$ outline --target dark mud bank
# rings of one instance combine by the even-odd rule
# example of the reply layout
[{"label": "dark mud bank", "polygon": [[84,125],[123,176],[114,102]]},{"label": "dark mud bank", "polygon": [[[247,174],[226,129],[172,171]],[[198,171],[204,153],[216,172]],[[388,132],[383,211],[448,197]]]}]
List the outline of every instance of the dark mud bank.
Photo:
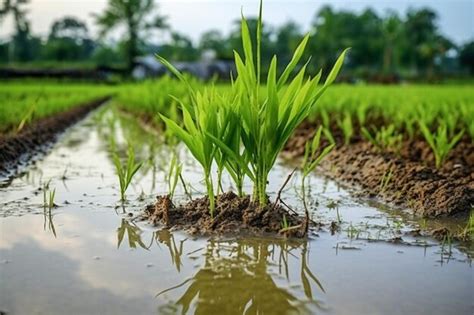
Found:
[{"label": "dark mud bank", "polygon": [[[305,219],[289,212],[277,205],[272,204],[262,207],[252,203],[249,196],[240,197],[231,192],[218,195],[213,219],[210,214],[208,197],[195,199],[183,205],[174,205],[168,196],[158,196],[155,204],[147,207],[142,218],[156,225],[163,225],[171,229],[179,229],[184,230],[191,234],[204,236],[209,235],[223,235],[227,236],[238,235],[282,235],[301,238],[305,236]],[[286,228],[282,225],[284,218],[286,222]]]},{"label": "dark mud bank", "polygon": [[6,135],[0,135],[0,175],[7,174],[18,167],[21,159],[24,164],[46,145],[57,140],[57,136],[66,129],[86,116],[91,111],[97,108],[109,100],[111,97],[105,97],[75,107],[69,110],[50,117],[45,118],[25,127],[23,130],[16,134]]},{"label": "dark mud bank", "polygon": [[[438,170],[434,167],[434,158],[428,145],[422,140],[405,141],[401,150],[398,154],[388,152],[380,153],[369,143],[362,139],[354,139],[350,145],[344,145],[340,144],[327,156],[320,169],[324,175],[342,183],[353,185],[360,189],[360,195],[381,200],[395,205],[402,208],[408,208],[418,215],[431,217],[461,215],[467,215],[474,205],[474,145],[469,137],[465,136],[459,144],[453,150],[444,166]],[[287,144],[285,155],[289,157],[297,157],[303,155],[305,142],[311,138],[315,131],[315,126],[306,123],[301,126]]]}]

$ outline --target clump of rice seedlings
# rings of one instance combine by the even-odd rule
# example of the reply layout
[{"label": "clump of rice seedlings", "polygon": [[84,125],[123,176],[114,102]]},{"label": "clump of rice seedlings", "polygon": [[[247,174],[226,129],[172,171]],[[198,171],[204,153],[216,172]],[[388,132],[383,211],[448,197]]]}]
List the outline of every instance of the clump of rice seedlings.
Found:
[{"label": "clump of rice seedlings", "polygon": [[237,71],[237,77],[232,85],[232,90],[237,99],[237,107],[241,125],[241,138],[250,167],[247,167],[246,162],[237,156],[219,139],[215,139],[218,146],[227,151],[236,161],[240,161],[241,168],[249,171],[247,174],[254,184],[253,195],[253,200],[262,206],[267,204],[268,200],[266,192],[269,174],[281,150],[298,125],[307,118],[318,100],[324,92],[335,79],[342,65],[346,51],[341,54],[328,76],[324,85],[318,89],[318,84],[321,77],[321,71],[313,78],[305,80],[306,72],[306,64],[302,67],[292,80],[288,80],[300,61],[310,36],[306,35],[297,48],[292,59],[281,75],[277,79],[277,56],[272,58],[265,87],[266,96],[262,97],[260,85],[261,81],[261,58],[262,6],[261,4],[256,37],[256,54],[254,58],[254,51],[246,19],[242,17],[241,29],[244,54],[244,60],[239,53],[234,52]]},{"label": "clump of rice seedlings", "polygon": [[319,152],[320,148],[320,144],[323,127],[321,125],[317,131],[312,141],[306,143],[305,152],[303,159],[302,166],[301,187],[303,199],[303,204],[305,209],[306,221],[306,228],[308,228],[309,218],[309,212],[306,200],[306,194],[305,183],[306,179],[309,175],[319,165],[323,158],[329,154],[335,145],[331,144],[327,146]]},{"label": "clump of rice seedlings", "polygon": [[461,131],[450,139],[449,138],[447,125],[441,121],[436,131],[432,133],[425,123],[425,122],[420,120],[419,123],[421,132],[425,138],[432,150],[435,157],[435,166],[439,170],[444,163],[450,152],[459,141],[465,131]]},{"label": "clump of rice seedlings", "polygon": [[[217,121],[217,113],[219,109],[218,97],[214,90],[205,90],[202,92],[195,92],[190,85],[191,104],[180,102],[182,111],[184,126],[179,126],[175,121],[160,114],[161,117],[170,131],[174,133],[178,139],[183,142],[194,157],[201,165],[204,172],[204,176],[209,202],[211,216],[213,216],[215,207],[214,186],[211,174],[213,161],[215,157],[216,151],[214,143],[210,135],[216,135],[218,126]],[[161,61],[171,69],[183,82],[187,83],[187,80],[174,67],[161,57],[159,57]]]},{"label": "clump of rice seedlings", "polygon": [[142,165],[142,163],[136,163],[133,147],[129,145],[127,153],[127,161],[125,165],[123,165],[117,153],[115,151],[112,155],[113,161],[119,180],[121,201],[125,201],[126,199],[125,193],[129,186],[134,176],[138,171]]},{"label": "clump of rice seedlings", "polygon": [[[262,206],[266,205],[268,201],[266,190],[269,175],[278,155],[297,126],[308,116],[318,100],[335,79],[342,65],[346,51],[341,54],[322,87],[318,88],[321,72],[313,78],[306,79],[306,64],[301,68],[291,81],[289,80],[303,55],[310,35],[305,36],[297,48],[292,59],[281,75],[277,79],[277,56],[272,57],[265,88],[267,93],[264,98],[261,92],[261,44],[262,22],[262,4],[261,2],[256,38],[256,54],[255,56],[248,25],[246,19],[242,16],[241,30],[244,55],[243,59],[238,52],[234,52],[237,75],[236,79],[232,82],[231,91],[220,97],[215,90],[196,92],[181,73],[163,58],[158,56],[159,60],[189,87],[191,103],[180,102],[183,113],[184,127],[179,126],[175,121],[163,116],[162,117],[166,124],[184,143],[203,167],[210,204],[211,214],[214,209],[214,195],[211,174],[211,167],[218,148],[222,154],[226,156],[225,161],[218,161],[219,166],[225,165],[236,183],[240,194],[242,175],[247,175],[254,184],[252,200]],[[237,128],[240,133],[240,138],[226,137],[225,128]],[[232,103],[229,115],[222,114],[225,107]],[[224,119],[219,123],[219,115],[223,115]],[[237,169],[241,174],[233,174]]]},{"label": "clump of rice seedlings", "polygon": [[343,132],[344,140],[344,144],[347,145],[349,144],[354,132],[353,124],[351,115],[349,111],[346,111],[343,118],[338,120],[337,123]]},{"label": "clump of rice seedlings", "polygon": [[373,128],[375,132],[375,136],[371,134],[371,133],[367,128],[363,127],[361,129],[362,135],[374,146],[380,151],[388,150],[392,150],[396,152],[400,151],[402,143],[402,135],[397,133],[396,129],[394,124],[391,124],[387,126],[382,126],[380,129],[376,130]]}]

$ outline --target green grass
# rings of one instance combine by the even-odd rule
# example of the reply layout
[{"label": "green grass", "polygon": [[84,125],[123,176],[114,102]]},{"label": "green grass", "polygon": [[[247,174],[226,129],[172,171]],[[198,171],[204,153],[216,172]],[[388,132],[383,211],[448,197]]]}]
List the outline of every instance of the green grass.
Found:
[{"label": "green grass", "polygon": [[113,93],[113,88],[105,86],[86,84],[54,83],[46,81],[4,82],[0,82],[0,133],[15,131],[22,128],[27,124],[38,119],[46,117],[69,109],[78,105]]}]

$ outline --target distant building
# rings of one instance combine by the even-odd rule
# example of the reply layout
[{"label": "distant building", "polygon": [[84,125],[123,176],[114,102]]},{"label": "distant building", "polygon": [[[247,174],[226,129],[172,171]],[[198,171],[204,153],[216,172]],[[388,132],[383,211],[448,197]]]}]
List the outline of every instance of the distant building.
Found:
[{"label": "distant building", "polygon": [[[233,61],[221,60],[215,60],[208,54],[203,54],[203,58],[201,60],[192,62],[171,62],[181,73],[187,73],[204,80],[208,80],[216,77],[225,80],[229,80],[231,71],[235,73],[235,67]],[[142,80],[147,78],[160,77],[169,72],[167,68],[157,60],[156,56],[150,55],[135,58],[135,66],[132,72],[133,79]]]}]

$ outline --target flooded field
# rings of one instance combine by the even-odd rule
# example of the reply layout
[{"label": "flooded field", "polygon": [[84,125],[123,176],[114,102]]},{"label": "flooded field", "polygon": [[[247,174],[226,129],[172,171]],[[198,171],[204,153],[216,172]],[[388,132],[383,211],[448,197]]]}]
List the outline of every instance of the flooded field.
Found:
[{"label": "flooded field", "polygon": [[[94,113],[66,133],[48,155],[15,178],[3,178],[0,190],[0,313],[15,314],[363,314],[473,314],[474,281],[471,260],[474,250],[471,244],[460,244],[449,241],[440,243],[430,238],[416,235],[416,230],[423,224],[437,225],[436,221],[425,222],[404,213],[356,199],[348,191],[329,180],[315,176],[310,179],[312,214],[315,221],[323,223],[322,228],[314,229],[309,240],[246,237],[232,238],[196,238],[179,231],[170,231],[154,227],[138,219],[141,210],[158,195],[167,193],[166,175],[171,149],[159,143],[160,135],[144,130],[133,121],[106,108]],[[113,137],[118,148],[125,145],[125,139],[133,139],[137,156],[144,163],[127,194],[129,201],[123,205],[119,202],[118,182],[108,148]],[[204,190],[198,166],[182,151],[182,158],[185,163],[185,178],[195,196],[201,196]],[[283,200],[295,209],[302,209],[297,179],[293,180],[283,193]],[[272,174],[269,191],[277,192],[292,168],[281,163]],[[55,207],[50,210],[44,207],[44,189],[55,192]],[[187,198],[178,184],[177,199]]]}]

